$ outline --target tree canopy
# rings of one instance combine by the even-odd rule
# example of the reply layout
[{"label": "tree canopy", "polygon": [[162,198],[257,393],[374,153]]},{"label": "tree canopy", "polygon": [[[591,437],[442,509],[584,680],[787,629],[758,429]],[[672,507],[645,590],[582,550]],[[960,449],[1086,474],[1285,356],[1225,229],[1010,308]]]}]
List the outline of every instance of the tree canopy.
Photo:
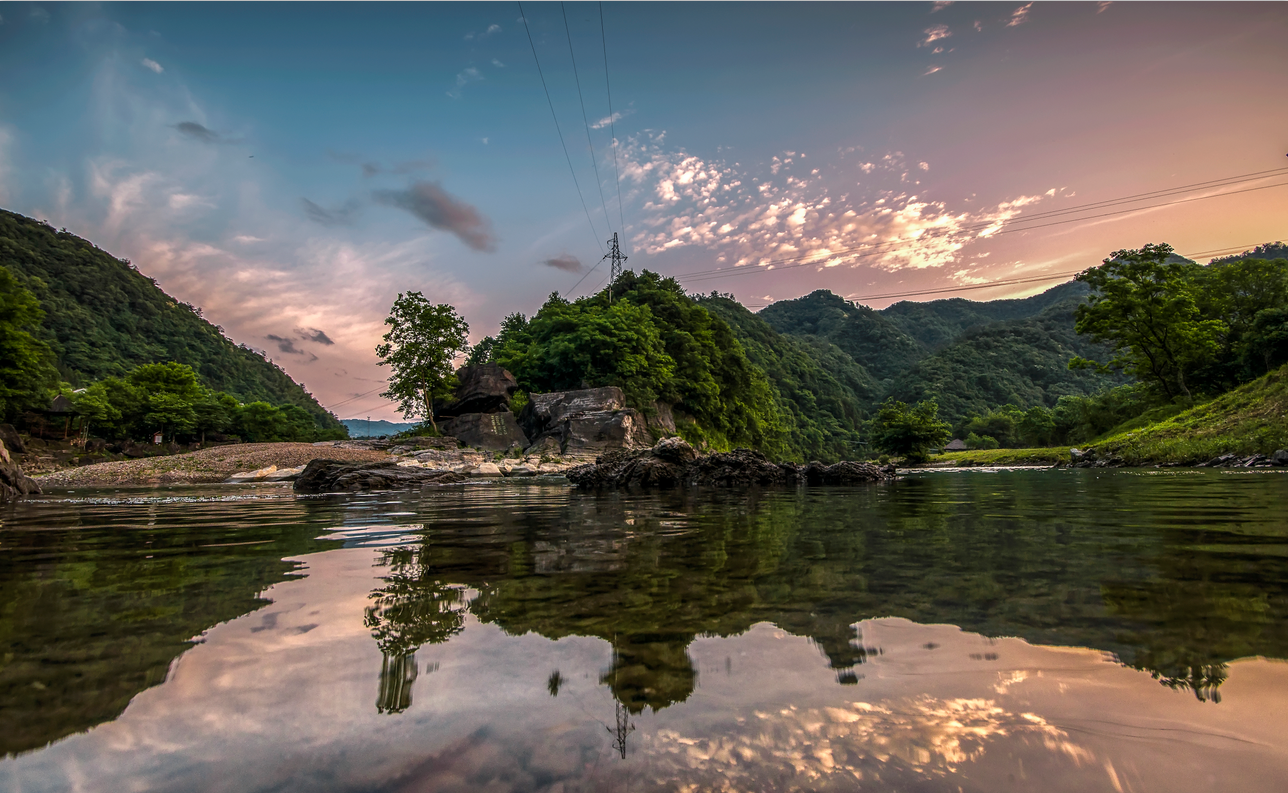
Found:
[{"label": "tree canopy", "polygon": [[938,418],[938,405],[932,400],[922,401],[911,407],[892,398],[887,398],[880,407],[874,422],[872,442],[876,449],[915,462],[925,460],[929,450],[944,445],[951,436],[949,424]]},{"label": "tree canopy", "polygon": [[454,362],[457,356],[468,351],[468,326],[451,305],[431,304],[419,291],[410,291],[405,294],[399,294],[384,323],[390,328],[376,349],[380,365],[390,367],[389,387],[380,396],[398,401],[400,410],[405,416],[425,418],[436,428],[433,400],[450,396],[456,385]]},{"label": "tree canopy", "polygon": [[0,265],[0,418],[7,419],[18,410],[35,405],[45,397],[57,380],[57,373],[52,364],[53,356],[48,346],[33,336],[30,331],[39,325],[44,315],[35,296],[23,287],[6,267]]}]

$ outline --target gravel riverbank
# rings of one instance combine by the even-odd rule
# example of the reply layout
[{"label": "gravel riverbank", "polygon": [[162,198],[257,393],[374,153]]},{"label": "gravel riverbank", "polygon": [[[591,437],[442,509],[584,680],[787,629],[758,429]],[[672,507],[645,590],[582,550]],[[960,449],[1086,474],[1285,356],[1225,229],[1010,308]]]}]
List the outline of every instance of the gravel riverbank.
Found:
[{"label": "gravel riverbank", "polygon": [[58,471],[33,478],[42,487],[97,486],[158,484],[190,484],[223,482],[234,473],[260,469],[273,465],[282,468],[298,467],[318,458],[348,461],[376,462],[391,459],[386,451],[332,447],[316,447],[308,443],[256,443],[216,447],[178,455],[101,463]]}]

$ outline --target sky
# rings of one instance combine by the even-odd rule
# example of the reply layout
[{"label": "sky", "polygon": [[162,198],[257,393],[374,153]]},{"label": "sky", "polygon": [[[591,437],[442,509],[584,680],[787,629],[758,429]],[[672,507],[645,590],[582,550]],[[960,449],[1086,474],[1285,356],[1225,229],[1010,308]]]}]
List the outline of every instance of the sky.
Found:
[{"label": "sky", "polygon": [[412,3],[98,4],[0,3],[0,206],[65,228],[134,264],[239,342],[264,352],[341,417],[401,418],[378,394],[385,374],[374,354],[388,310],[400,291],[455,305],[478,341],[513,311],[532,315],[553,291],[573,298],[603,287],[605,241],[617,232],[629,268],[676,276],[689,292],[730,292],[752,309],[824,288],[876,308],[904,299],[1017,297],[1042,291],[1119,250],[1163,241],[1198,260],[1288,237],[1288,54],[1288,5],[1281,3],[1014,3],[612,4]]}]

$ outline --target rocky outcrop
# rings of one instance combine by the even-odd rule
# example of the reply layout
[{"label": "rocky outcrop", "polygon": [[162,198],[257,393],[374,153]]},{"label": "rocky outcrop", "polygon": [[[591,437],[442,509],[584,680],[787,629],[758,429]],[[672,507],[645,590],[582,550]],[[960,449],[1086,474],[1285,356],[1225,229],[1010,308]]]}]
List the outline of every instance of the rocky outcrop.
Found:
[{"label": "rocky outcrop", "polygon": [[894,477],[894,467],[881,468],[870,463],[844,462],[828,465],[816,462],[803,467],[790,463],[775,464],[758,451],[742,449],[731,452],[700,455],[681,439],[669,437],[648,450],[618,450],[602,456],[596,462],[569,470],[565,476],[576,485],[586,489],[657,488],[685,486],[743,487],[777,485],[847,485],[888,480]]},{"label": "rocky outcrop", "polygon": [[[1263,468],[1288,466],[1288,450],[1278,450],[1269,455],[1261,454],[1243,455],[1232,453],[1223,454],[1211,459],[1193,464],[1194,468]],[[1101,456],[1094,448],[1084,449],[1071,448],[1070,453],[1070,467],[1083,468],[1111,468],[1126,467],[1127,463],[1122,457],[1115,455]],[[1183,467],[1190,464],[1181,462],[1160,462],[1155,467]],[[1149,463],[1136,460],[1133,465],[1140,466]]]},{"label": "rocky outcrop", "polygon": [[438,416],[451,418],[472,414],[490,414],[508,412],[511,398],[518,389],[517,380],[509,371],[494,363],[465,366],[457,370],[458,386],[451,401],[434,408]]},{"label": "rocky outcrop", "polygon": [[520,417],[520,423],[531,441],[530,453],[538,449],[553,450],[556,444],[560,454],[588,457],[615,449],[648,448],[654,443],[645,419],[639,411],[626,407],[624,395],[619,387],[608,387],[529,395],[529,401]]},{"label": "rocky outcrop", "polygon": [[431,484],[452,484],[467,479],[464,475],[448,471],[431,470],[412,466],[400,466],[394,461],[371,463],[315,459],[307,464],[294,483],[294,490],[299,493],[310,494],[372,490],[412,489]]},{"label": "rocky outcrop", "polygon": [[22,470],[12,458],[3,440],[0,440],[0,502],[13,500],[25,495],[41,493],[39,486],[31,479],[23,474]]},{"label": "rocky outcrop", "polygon": [[8,450],[12,454],[24,454],[26,449],[16,429],[11,424],[0,424],[0,441]]},{"label": "rocky outcrop", "polygon": [[469,413],[441,421],[440,426],[441,430],[451,435],[465,445],[490,451],[521,451],[529,445],[527,437],[510,411],[506,410],[502,412],[490,413]]}]

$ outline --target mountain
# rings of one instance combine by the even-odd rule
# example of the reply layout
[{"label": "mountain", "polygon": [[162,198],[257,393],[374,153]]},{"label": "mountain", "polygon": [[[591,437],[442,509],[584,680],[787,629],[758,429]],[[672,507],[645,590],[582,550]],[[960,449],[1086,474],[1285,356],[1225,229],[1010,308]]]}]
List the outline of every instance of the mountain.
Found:
[{"label": "mountain", "polygon": [[854,456],[867,410],[877,401],[881,393],[881,386],[866,369],[835,345],[816,337],[798,337],[779,333],[763,319],[729,297],[714,296],[696,298],[698,303],[729,326],[751,362],[764,372],[776,392],[790,447],[803,459],[839,460]]},{"label": "mountain", "polygon": [[258,353],[227,338],[220,328],[203,319],[199,309],[173,298],[125,260],[119,260],[84,239],[22,215],[0,209],[0,261],[39,301],[46,316],[33,334],[53,348],[60,376],[77,387],[106,377],[123,375],[141,363],[174,361],[192,366],[206,386],[232,395],[243,402],[265,401],[275,405],[292,404],[305,409],[322,429],[339,429],[341,423],[283,371]]},{"label": "mountain", "polygon": [[363,418],[352,418],[339,421],[348,429],[350,438],[362,438],[386,436],[390,436],[416,427],[417,423],[399,423],[382,420],[370,420]]},{"label": "mountain", "polygon": [[1069,372],[1066,364],[1073,356],[1096,357],[1104,351],[1074,333],[1074,311],[1090,290],[1080,282],[1069,282],[1027,298],[980,302],[957,298],[917,303],[903,301],[880,311],[852,303],[824,289],[800,298],[771,304],[756,315],[781,334],[809,343],[830,345],[878,380],[875,394],[864,407],[869,410],[888,395],[909,403],[932,397],[939,402],[942,416],[953,421],[1009,403],[1022,407],[1053,404],[1064,394],[1089,394],[1120,383],[1123,379],[1090,371]]}]

